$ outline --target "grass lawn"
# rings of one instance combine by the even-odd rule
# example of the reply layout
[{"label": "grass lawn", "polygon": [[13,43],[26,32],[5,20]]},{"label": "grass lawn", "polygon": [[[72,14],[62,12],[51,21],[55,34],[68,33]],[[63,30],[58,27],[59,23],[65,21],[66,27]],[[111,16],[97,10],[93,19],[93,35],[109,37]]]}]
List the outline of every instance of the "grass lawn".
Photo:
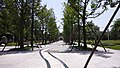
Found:
[{"label": "grass lawn", "polygon": [[120,40],[103,40],[101,41],[103,44],[107,44],[116,45],[120,45]]},{"label": "grass lawn", "polygon": [[[101,40],[102,43],[105,44],[118,45],[120,45],[120,40]],[[93,40],[87,40],[87,43],[90,44],[94,44],[95,41]]]},{"label": "grass lawn", "polygon": [[113,45],[111,46],[106,46],[104,47],[116,50],[120,50],[120,40],[104,40],[100,41],[105,45],[105,44],[109,45]]},{"label": "grass lawn", "polygon": [[104,47],[112,49],[116,50],[120,50],[120,45],[115,45],[117,46],[106,46]]},{"label": "grass lawn", "polygon": [[[102,44],[107,48],[108,48],[116,50],[120,50],[120,40],[101,40]],[[89,44],[93,44],[95,43],[91,40],[88,40],[87,43]]]}]

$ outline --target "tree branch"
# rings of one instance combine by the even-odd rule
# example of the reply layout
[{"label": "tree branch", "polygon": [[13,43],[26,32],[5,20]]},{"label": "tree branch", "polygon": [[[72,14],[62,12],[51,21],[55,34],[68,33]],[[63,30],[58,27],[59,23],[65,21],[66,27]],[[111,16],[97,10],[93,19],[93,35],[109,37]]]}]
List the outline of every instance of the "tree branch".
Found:
[{"label": "tree branch", "polygon": [[105,9],[100,13],[93,14],[91,15],[95,15],[97,16],[89,17],[87,18],[95,18],[99,16],[103,13],[105,13],[103,12],[107,9]]},{"label": "tree branch", "polygon": [[91,11],[89,15],[86,16],[88,16],[93,14],[96,10],[97,9],[101,6],[101,2],[100,4],[96,4],[98,5]]}]

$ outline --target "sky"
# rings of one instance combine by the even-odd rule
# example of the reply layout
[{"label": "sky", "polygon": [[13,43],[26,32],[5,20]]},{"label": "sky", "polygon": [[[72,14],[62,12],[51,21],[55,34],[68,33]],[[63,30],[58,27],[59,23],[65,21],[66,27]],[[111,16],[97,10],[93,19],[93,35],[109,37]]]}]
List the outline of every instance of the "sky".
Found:
[{"label": "sky", "polygon": [[[108,22],[112,16],[117,7],[113,8],[110,8],[97,18],[93,19],[94,24],[100,27],[100,30],[103,31],[106,26]],[[114,21],[119,18],[120,18],[120,8],[116,15],[114,19],[112,20]],[[110,24],[113,25],[115,23],[113,22]],[[109,27],[110,29],[112,28],[110,27]]]},{"label": "sky", "polygon": [[55,14],[57,25],[58,28],[60,25],[59,31],[62,32],[63,31],[62,27],[63,29],[61,22],[62,22],[61,18],[63,18],[63,9],[64,11],[63,6],[63,2],[66,2],[68,0],[42,0],[41,4],[43,5],[47,4],[47,7],[48,9],[53,8],[53,10]]},{"label": "sky", "polygon": [[[53,10],[55,14],[57,24],[58,28],[60,25],[59,31],[62,32],[63,30],[62,29],[63,27],[61,23],[62,22],[61,18],[63,18],[63,10],[64,10],[63,6],[63,2],[67,2],[67,0],[42,0],[41,4],[43,5],[47,4],[47,8],[49,9],[51,8],[55,9]],[[115,10],[115,8],[110,8],[106,11],[100,16],[96,18],[92,19],[94,24],[98,26],[99,28],[100,26],[100,30],[103,31],[108,22],[112,15]],[[115,20],[118,18],[120,18],[120,10],[119,10],[113,21]],[[112,23],[111,25],[113,25],[113,22]]]}]

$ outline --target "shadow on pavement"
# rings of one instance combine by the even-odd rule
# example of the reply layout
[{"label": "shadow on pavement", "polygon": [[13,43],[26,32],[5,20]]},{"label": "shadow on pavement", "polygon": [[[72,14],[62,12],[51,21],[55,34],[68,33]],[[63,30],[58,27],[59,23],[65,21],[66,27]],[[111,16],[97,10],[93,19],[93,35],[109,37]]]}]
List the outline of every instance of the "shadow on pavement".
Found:
[{"label": "shadow on pavement", "polygon": [[104,58],[110,58],[111,56],[107,54],[115,54],[112,52],[108,52],[100,51],[96,51],[95,54],[96,56]]},{"label": "shadow on pavement", "polygon": [[31,53],[33,51],[2,51],[4,52],[0,52],[0,56],[3,55],[15,54],[22,53]]},{"label": "shadow on pavement", "polygon": [[[49,50],[46,52],[57,53],[77,53],[81,55],[87,55],[91,54],[92,50],[90,51],[86,51],[74,50],[72,52],[70,48],[67,49],[62,51],[57,50],[53,51],[55,50]],[[109,58],[112,57],[107,54],[114,54],[114,52],[109,52],[111,51],[106,52],[104,51],[100,51],[96,50],[94,54],[95,55],[99,57],[105,58]]]}]

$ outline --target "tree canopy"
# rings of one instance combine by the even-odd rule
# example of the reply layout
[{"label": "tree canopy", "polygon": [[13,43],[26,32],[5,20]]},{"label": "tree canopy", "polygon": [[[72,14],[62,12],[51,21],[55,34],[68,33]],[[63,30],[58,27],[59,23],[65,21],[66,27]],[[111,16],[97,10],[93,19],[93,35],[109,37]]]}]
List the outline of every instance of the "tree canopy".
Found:
[{"label": "tree canopy", "polygon": [[[80,46],[80,39],[81,31],[82,33],[83,37],[82,35],[84,46],[84,48],[87,48],[86,42],[87,38],[87,34],[86,36],[87,30],[86,31],[87,21],[88,23],[87,19],[91,18],[95,18],[98,17],[107,10],[109,6],[111,7],[115,7],[118,3],[118,1],[110,0],[68,0],[68,3],[66,3],[64,11],[64,19],[63,17],[64,22],[64,26],[66,25],[70,26],[71,22],[72,24],[73,22],[72,23],[69,19],[74,20],[75,24],[76,22],[77,28],[77,33],[78,31],[77,35],[78,39],[77,38],[78,42],[78,46]],[[66,34],[64,31],[64,35],[66,35],[70,37],[70,36],[72,33],[70,32],[70,28],[71,28],[73,27],[68,27],[66,26],[64,30],[65,32],[66,30]],[[71,18],[70,15],[74,16]],[[69,22],[68,23],[67,25],[66,21]],[[68,9],[69,11],[69,12],[67,11]],[[69,37],[68,40],[70,39]],[[67,20],[69,20],[69,21],[67,21]],[[75,20],[74,19],[75,17]],[[70,34],[67,34],[68,33]]]},{"label": "tree canopy", "polygon": [[[12,34],[15,38],[14,38],[16,42],[19,42],[20,48],[24,48],[24,46],[23,42],[26,41],[30,41],[31,39],[31,27],[33,30],[33,39],[34,41],[38,40],[36,41],[42,41],[43,39],[43,44],[46,44],[48,40],[49,41],[54,41],[58,40],[58,33],[59,33],[56,23],[56,19],[54,14],[53,9],[47,9],[46,6],[48,5],[43,5],[42,7],[41,2],[41,0],[32,0],[34,1],[30,0],[3,0],[3,1],[1,0],[0,5],[0,34],[4,34],[8,33]],[[33,23],[33,29],[32,26],[32,21]],[[34,20],[31,19],[35,18],[34,19]],[[34,2],[34,7],[33,5]],[[48,38],[49,36],[49,40]]]}]

